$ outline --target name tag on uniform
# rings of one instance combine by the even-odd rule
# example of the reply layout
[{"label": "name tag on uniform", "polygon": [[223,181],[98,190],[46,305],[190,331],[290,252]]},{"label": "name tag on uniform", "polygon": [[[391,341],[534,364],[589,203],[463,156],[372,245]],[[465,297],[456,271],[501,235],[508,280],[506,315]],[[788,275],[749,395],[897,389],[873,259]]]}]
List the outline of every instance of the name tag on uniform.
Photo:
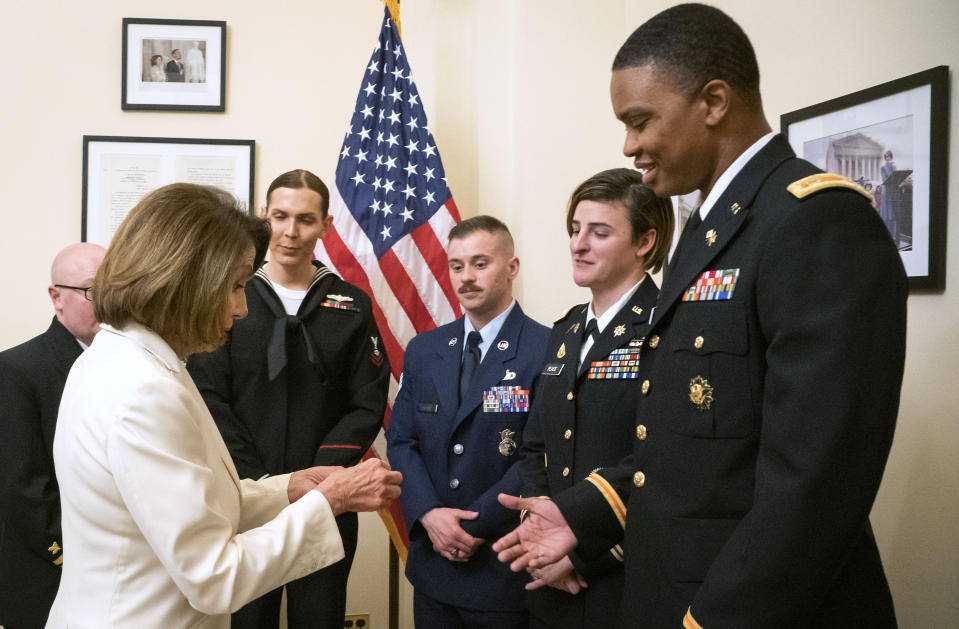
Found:
[{"label": "name tag on uniform", "polygon": [[435,403],[419,403],[417,408],[419,412],[432,413],[437,413],[438,411],[439,405]]},{"label": "name tag on uniform", "polygon": [[587,375],[587,379],[636,379],[639,375],[639,368],[640,356],[638,347],[629,347],[613,350],[605,360],[592,362]]},{"label": "name tag on uniform", "polygon": [[529,390],[516,386],[496,386],[488,390],[483,392],[483,413],[512,412],[527,412],[529,409]]},{"label": "name tag on uniform", "polygon": [[731,300],[733,296],[740,269],[732,269],[708,271],[702,274],[693,285],[687,289],[682,298],[683,302],[694,301]]},{"label": "name tag on uniform", "polygon": [[566,363],[549,363],[551,364],[546,364],[544,369],[541,373],[541,375],[545,375],[554,376],[560,375],[564,368]]}]

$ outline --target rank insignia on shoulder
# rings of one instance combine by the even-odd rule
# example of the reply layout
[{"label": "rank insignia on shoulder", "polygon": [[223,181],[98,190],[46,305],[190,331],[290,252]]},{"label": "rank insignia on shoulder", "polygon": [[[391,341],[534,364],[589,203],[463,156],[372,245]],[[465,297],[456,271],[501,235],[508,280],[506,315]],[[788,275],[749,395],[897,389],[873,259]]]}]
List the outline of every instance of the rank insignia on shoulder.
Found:
[{"label": "rank insignia on shoulder", "polygon": [[567,332],[567,334],[574,334],[578,332],[580,326],[580,322],[576,322],[572,325],[571,325]]},{"label": "rank insignia on shoulder", "polygon": [[713,401],[713,395],[714,391],[713,387],[708,380],[700,376],[697,376],[690,380],[689,389],[689,398],[699,411],[709,410]]},{"label": "rank insignia on shoulder", "polygon": [[560,315],[554,319],[554,323],[566,318],[570,313],[572,311],[576,308],[577,308],[577,305],[573,305],[565,311]]},{"label": "rank insignia on shoulder", "polygon": [[682,301],[698,301],[731,300],[733,296],[740,269],[733,269],[717,270],[704,272],[683,294]]},{"label": "rank insignia on shoulder", "polygon": [[840,175],[829,173],[818,173],[798,180],[787,186],[787,190],[797,198],[802,199],[824,189],[837,188],[846,188],[858,192],[871,201],[873,196],[861,186],[853,181]]},{"label": "rank insignia on shoulder", "polygon": [[47,549],[51,554],[55,555],[61,551],[61,546],[55,541],[54,540],[48,549]]},{"label": "rank insignia on shoulder", "polygon": [[353,297],[334,294],[327,294],[325,299],[320,305],[324,307],[359,312],[360,310],[357,306],[353,304]]}]

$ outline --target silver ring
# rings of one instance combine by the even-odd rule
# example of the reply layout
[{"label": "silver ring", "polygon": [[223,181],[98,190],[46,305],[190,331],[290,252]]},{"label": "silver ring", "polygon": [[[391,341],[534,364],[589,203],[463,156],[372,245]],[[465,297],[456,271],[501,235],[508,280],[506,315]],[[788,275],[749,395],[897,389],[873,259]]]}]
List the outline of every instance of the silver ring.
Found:
[{"label": "silver ring", "polygon": [[459,550],[460,549],[454,548],[450,551],[451,556],[456,557],[458,556]]}]

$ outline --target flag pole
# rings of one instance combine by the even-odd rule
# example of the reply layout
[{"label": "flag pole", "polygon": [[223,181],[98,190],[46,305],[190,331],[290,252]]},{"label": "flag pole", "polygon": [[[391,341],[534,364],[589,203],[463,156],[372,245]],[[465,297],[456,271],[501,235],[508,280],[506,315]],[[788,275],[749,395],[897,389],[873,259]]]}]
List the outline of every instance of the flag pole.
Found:
[{"label": "flag pole", "polygon": [[[397,550],[393,540],[389,538],[388,543],[389,577],[388,588],[388,615],[389,629],[399,629],[398,599],[400,562]],[[382,0],[387,8],[401,38],[402,36],[402,27],[400,17],[400,5],[399,0]]]}]

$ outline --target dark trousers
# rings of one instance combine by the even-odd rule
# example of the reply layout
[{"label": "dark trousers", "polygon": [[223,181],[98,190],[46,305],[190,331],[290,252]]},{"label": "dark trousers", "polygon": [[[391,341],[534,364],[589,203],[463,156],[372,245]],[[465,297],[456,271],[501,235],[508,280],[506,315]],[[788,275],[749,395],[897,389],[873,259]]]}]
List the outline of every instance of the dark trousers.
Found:
[{"label": "dark trousers", "polygon": [[[286,584],[288,629],[342,629],[344,624],[347,581],[356,550],[358,521],[355,513],[349,513],[336,517],[343,543],[345,558],[329,567]],[[232,615],[231,624],[232,629],[278,629],[279,617],[283,588],[278,588],[251,602]]]},{"label": "dark trousers", "polygon": [[[525,610],[519,611],[499,611],[477,610],[468,609],[447,604],[414,590],[414,622],[416,629],[527,629],[528,623],[528,614]],[[495,605],[495,601],[491,601],[491,605]]]}]

